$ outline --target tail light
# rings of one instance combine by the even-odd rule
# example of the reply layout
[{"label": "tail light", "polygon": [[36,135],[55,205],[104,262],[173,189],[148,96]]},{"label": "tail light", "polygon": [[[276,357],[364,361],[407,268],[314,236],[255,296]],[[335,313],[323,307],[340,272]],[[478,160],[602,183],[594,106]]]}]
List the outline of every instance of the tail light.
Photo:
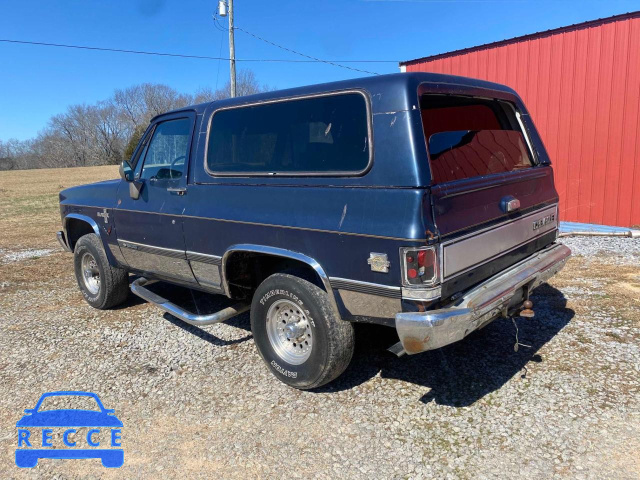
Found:
[{"label": "tail light", "polygon": [[403,277],[403,284],[409,286],[433,286],[438,283],[438,267],[437,256],[435,247],[408,248],[401,248],[401,261]]}]

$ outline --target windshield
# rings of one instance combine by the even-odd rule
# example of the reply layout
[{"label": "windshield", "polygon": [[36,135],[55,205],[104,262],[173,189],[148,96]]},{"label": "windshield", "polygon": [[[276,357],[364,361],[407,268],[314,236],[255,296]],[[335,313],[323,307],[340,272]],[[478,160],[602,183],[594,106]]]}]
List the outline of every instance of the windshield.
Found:
[{"label": "windshield", "polygon": [[432,178],[434,184],[499,173],[509,172],[530,168],[533,164],[532,158],[513,108],[505,102],[494,100],[438,95],[424,95],[421,100],[421,110],[425,137],[430,157]]}]

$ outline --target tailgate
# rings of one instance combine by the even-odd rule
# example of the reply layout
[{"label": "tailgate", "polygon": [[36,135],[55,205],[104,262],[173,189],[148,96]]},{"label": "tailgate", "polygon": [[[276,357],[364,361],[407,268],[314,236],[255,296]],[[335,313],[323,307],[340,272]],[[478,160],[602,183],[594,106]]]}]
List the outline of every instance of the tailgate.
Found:
[{"label": "tailgate", "polygon": [[443,243],[441,252],[442,260],[442,274],[444,280],[464,273],[495,258],[507,254],[556,229],[557,207],[553,205],[507,221],[491,227],[452,239]]},{"label": "tailgate", "polygon": [[443,297],[483,280],[554,241],[557,227],[557,194],[554,187],[552,169],[542,151],[534,152],[515,103],[504,99],[474,98],[470,96],[440,95],[425,94],[420,98],[424,132],[428,149],[432,181],[431,194],[434,221],[441,238],[440,257],[440,272],[443,285]]}]

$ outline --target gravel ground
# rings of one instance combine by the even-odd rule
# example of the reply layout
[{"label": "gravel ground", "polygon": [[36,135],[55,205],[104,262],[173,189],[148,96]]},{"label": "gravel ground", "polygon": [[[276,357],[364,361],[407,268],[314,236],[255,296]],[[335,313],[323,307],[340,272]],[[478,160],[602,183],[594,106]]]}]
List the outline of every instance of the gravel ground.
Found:
[{"label": "gravel ground", "polygon": [[637,238],[633,239],[625,237],[580,236],[568,236],[561,238],[561,242],[565,244],[571,248],[574,255],[580,256],[598,261],[607,263],[625,265],[623,264],[639,265],[640,261],[640,239]]},{"label": "gravel ground", "polygon": [[0,249],[0,263],[10,263],[19,261],[27,259],[40,257],[48,255],[54,251],[51,249],[30,249],[15,251],[7,251],[3,249]]},{"label": "gravel ground", "polygon": [[[71,256],[58,251],[48,256],[0,265],[0,412],[3,429],[0,434],[0,478],[178,477],[255,478],[593,478],[640,479],[640,241],[628,239],[564,238],[576,254],[560,274],[534,293],[535,319],[516,319],[520,342],[530,346],[514,351],[515,328],[510,320],[498,320],[459,343],[417,356],[396,358],[384,350],[397,340],[392,329],[358,324],[356,356],[341,379],[315,392],[301,392],[284,386],[268,373],[254,347],[247,313],[224,324],[193,328],[134,298],[116,311],[95,311],[84,302],[75,285]],[[106,471],[97,460],[41,460],[35,469],[18,470],[13,463],[17,435],[15,425],[25,408],[32,408],[42,392],[61,389],[94,391],[123,422],[124,467]],[[226,300],[195,295],[180,288],[164,289],[176,302],[196,302],[202,310],[219,308]]]}]

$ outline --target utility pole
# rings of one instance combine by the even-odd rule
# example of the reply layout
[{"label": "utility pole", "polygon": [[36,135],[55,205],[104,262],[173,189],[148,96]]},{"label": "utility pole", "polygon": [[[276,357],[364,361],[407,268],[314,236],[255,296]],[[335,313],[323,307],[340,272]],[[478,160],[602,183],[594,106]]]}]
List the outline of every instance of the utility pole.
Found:
[{"label": "utility pole", "polygon": [[222,17],[227,16],[228,12],[229,20],[229,38],[230,60],[230,76],[231,98],[236,97],[237,93],[236,86],[235,48],[234,33],[234,19],[233,0],[228,0],[228,4],[223,0],[219,0],[218,9],[219,15]]},{"label": "utility pole", "polygon": [[233,0],[229,0],[229,36],[230,58],[230,75],[231,97],[236,97],[236,76],[235,53],[234,30],[234,17]]}]

